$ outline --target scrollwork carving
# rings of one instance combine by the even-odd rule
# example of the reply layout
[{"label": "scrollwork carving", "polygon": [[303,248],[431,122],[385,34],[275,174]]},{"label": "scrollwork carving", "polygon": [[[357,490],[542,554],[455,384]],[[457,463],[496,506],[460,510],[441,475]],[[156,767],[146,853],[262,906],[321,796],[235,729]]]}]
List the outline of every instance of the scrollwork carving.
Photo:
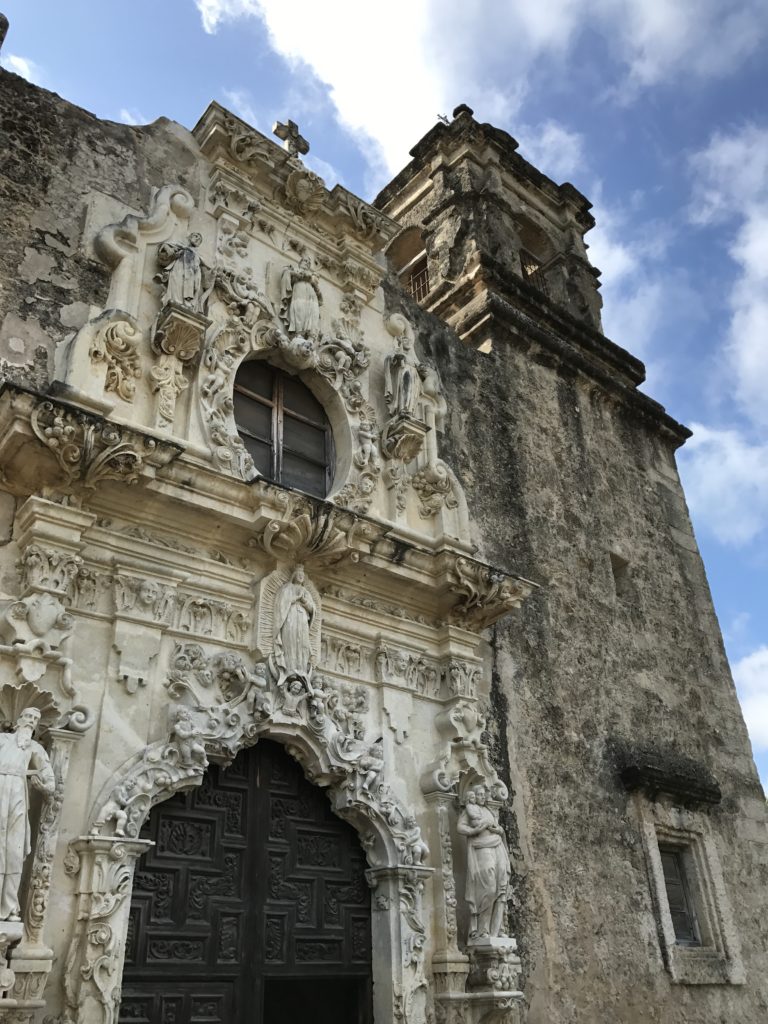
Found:
[{"label": "scrollwork carving", "polygon": [[39,402],[32,413],[30,423],[34,434],[52,453],[65,477],[67,486],[78,483],[92,490],[107,479],[127,483],[136,483],[146,464],[163,465],[178,454],[179,449],[78,410],[50,400]]},{"label": "scrollwork carving", "polygon": [[94,338],[90,351],[91,359],[95,362],[103,361],[106,365],[105,391],[111,391],[127,402],[133,402],[136,389],[136,381],[142,377],[141,359],[138,350],[138,343],[141,337],[141,333],[136,325],[124,320],[118,320],[107,324]]}]

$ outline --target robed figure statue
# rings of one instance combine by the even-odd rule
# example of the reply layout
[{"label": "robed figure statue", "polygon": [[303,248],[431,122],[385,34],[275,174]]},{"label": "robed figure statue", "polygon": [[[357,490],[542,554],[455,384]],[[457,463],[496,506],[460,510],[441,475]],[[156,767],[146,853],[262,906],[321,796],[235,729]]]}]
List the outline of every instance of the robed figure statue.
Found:
[{"label": "robed figure statue", "polygon": [[0,733],[0,921],[20,921],[19,890],[24,862],[31,849],[27,781],[49,797],[55,792],[55,779],[47,754],[41,745],[33,740],[33,734],[40,718],[40,712],[35,708],[26,708],[20,715],[13,733]]},{"label": "robed figure statue", "polygon": [[155,279],[164,285],[162,305],[173,304],[187,309],[194,313],[204,314],[213,285],[212,275],[201,259],[198,250],[203,238],[199,232],[193,232],[189,237],[186,245],[169,242],[162,243],[157,250],[157,263],[161,270]]},{"label": "robed figure statue", "polygon": [[310,632],[318,611],[315,600],[305,584],[305,574],[302,566],[296,566],[290,578],[276,594],[274,609],[274,660],[283,679],[294,674],[306,679],[309,673],[312,656],[310,638]]},{"label": "robed figure statue", "polygon": [[467,792],[466,804],[460,815],[457,826],[458,833],[467,837],[467,863],[465,896],[470,912],[470,940],[501,936],[511,869],[503,831],[491,809],[487,806],[485,789],[479,788]]},{"label": "robed figure statue", "polygon": [[401,338],[398,350],[385,359],[385,399],[389,412],[394,416],[401,415],[416,416],[421,392],[421,380],[419,376],[410,338],[405,333]]},{"label": "robed figure statue", "polygon": [[310,257],[304,256],[300,260],[297,268],[288,266],[284,269],[281,280],[281,316],[290,335],[313,341],[317,339],[320,333],[320,307],[322,299],[317,276],[312,272]]}]

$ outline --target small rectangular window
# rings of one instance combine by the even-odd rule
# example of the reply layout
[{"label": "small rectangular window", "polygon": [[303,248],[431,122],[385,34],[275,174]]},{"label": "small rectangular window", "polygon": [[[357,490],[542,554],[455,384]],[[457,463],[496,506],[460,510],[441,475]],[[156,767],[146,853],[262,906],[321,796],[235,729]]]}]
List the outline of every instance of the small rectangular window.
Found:
[{"label": "small rectangular window", "polygon": [[679,848],[659,846],[664,876],[665,888],[674,930],[676,943],[689,946],[701,945],[690,889],[686,873],[684,850]]}]

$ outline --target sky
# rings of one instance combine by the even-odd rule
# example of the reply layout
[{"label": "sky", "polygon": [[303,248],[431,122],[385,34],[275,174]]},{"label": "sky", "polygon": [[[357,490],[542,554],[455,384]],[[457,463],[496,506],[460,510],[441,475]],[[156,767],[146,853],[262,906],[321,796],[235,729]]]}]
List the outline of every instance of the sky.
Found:
[{"label": "sky", "polygon": [[273,121],[294,118],[313,147],[306,162],[332,186],[337,181],[368,200],[408,161],[409,150],[437,119],[462,102],[518,139],[522,154],[556,181],[570,181],[593,201],[597,227],[587,236],[592,262],[602,270],[605,334],[645,361],[649,377],[643,388],[695,433],[679,454],[679,466],[763,784],[768,787],[768,111],[768,8],[763,0],[394,0],[385,3],[356,0],[143,0],[0,0],[11,24],[1,64],[104,118],[138,125],[166,115],[191,129],[210,101],[215,99],[268,135]]}]

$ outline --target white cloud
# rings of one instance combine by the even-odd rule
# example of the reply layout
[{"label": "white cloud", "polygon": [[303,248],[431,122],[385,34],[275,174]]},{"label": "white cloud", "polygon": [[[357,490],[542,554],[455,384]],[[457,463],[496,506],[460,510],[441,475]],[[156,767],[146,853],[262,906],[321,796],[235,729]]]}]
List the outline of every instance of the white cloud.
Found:
[{"label": "white cloud", "polygon": [[768,532],[768,444],[763,440],[768,422],[768,288],[768,128],[748,122],[728,132],[715,133],[706,147],[692,157],[693,195],[689,211],[691,221],[702,226],[723,226],[731,232],[728,248],[736,273],[728,294],[731,318],[715,373],[719,382],[732,390],[745,424],[743,428],[720,430],[698,427],[698,435],[685,447],[681,461],[693,506],[700,520],[724,543],[746,544]]},{"label": "white cloud", "polygon": [[685,444],[679,456],[681,473],[694,519],[703,523],[721,543],[737,546],[749,543],[768,531],[768,445],[750,442],[741,431],[734,429],[713,429],[695,422],[692,426],[695,435]]},{"label": "white cloud", "polygon": [[733,673],[753,746],[756,751],[768,751],[768,646],[763,645],[738,661],[732,667]]},{"label": "white cloud", "polygon": [[562,181],[577,173],[585,171],[584,146],[584,137],[579,133],[571,131],[554,120],[549,120],[536,127],[521,129],[518,134],[521,154],[537,168],[555,180]]},{"label": "white cloud", "polygon": [[408,150],[437,119],[463,100],[475,108],[479,116],[506,125],[518,113],[530,81],[538,73],[567,77],[570,58],[585,32],[600,33],[610,46],[616,64],[606,64],[606,73],[617,76],[616,87],[644,88],[666,81],[721,75],[737,69],[758,46],[768,30],[762,0],[566,0],[541,0],[500,5],[499,0],[477,0],[472,5],[453,0],[392,0],[387,4],[351,4],[340,0],[195,0],[206,32],[215,32],[222,23],[246,16],[262,18],[275,51],[293,66],[298,75],[313,76],[325,83],[341,124],[363,139],[369,164],[391,174],[406,163]]},{"label": "white cloud", "polygon": [[239,89],[224,89],[223,94],[225,98],[226,104],[233,112],[253,127],[257,127],[258,118],[252,103],[252,98],[247,90]]},{"label": "white cloud", "polygon": [[120,109],[119,114],[119,121],[132,126],[148,124],[147,120],[141,112],[135,108],[127,108],[125,107]]},{"label": "white cloud", "polygon": [[732,313],[725,349],[725,357],[742,411],[752,423],[763,428],[768,426],[768,403],[764,400],[768,387],[768,127],[747,123],[728,133],[716,133],[705,148],[691,158],[694,181],[690,217],[699,225],[722,224],[732,229],[729,252],[739,272],[728,296]]},{"label": "white cloud", "polygon": [[38,85],[42,84],[43,75],[42,68],[35,62],[28,58],[13,54],[9,54],[0,58],[0,65],[7,70],[21,76],[31,82]]}]

